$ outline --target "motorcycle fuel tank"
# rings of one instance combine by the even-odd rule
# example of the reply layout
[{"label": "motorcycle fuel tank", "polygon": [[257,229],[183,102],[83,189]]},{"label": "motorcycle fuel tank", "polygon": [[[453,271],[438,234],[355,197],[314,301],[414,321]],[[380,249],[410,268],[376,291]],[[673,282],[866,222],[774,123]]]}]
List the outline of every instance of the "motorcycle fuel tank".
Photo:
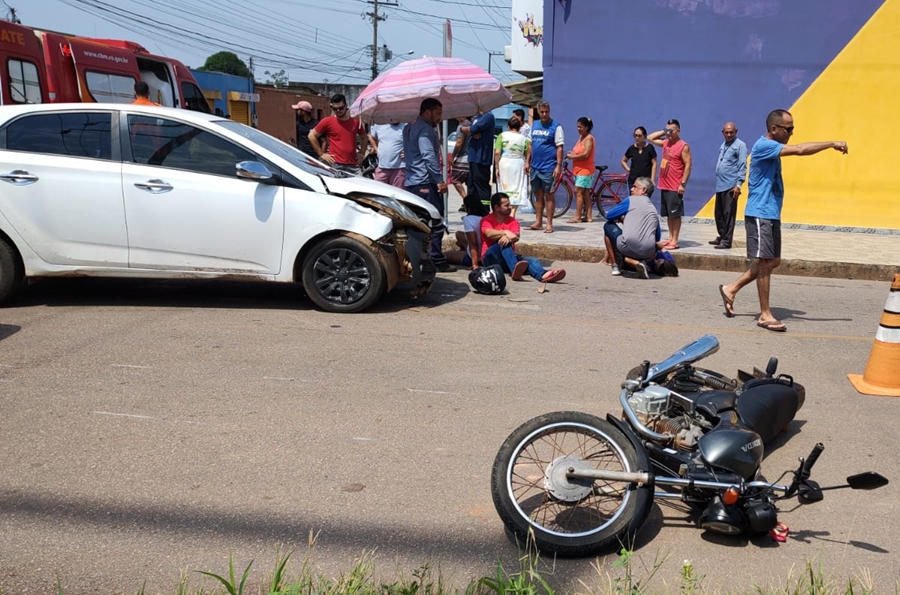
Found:
[{"label": "motorcycle fuel tank", "polygon": [[703,436],[698,443],[699,451],[705,462],[712,466],[728,470],[748,480],[752,480],[762,460],[764,452],[763,442],[760,436],[752,431],[731,425],[717,428]]}]

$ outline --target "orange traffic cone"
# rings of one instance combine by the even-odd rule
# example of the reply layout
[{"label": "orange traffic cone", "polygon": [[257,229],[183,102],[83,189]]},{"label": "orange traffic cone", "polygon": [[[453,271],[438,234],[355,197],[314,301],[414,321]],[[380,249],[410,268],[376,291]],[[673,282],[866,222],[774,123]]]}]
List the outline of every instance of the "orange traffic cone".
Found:
[{"label": "orange traffic cone", "polygon": [[900,396],[900,274],[895,274],[869,359],[863,375],[848,374],[848,378],[857,390],[862,394],[882,396]]}]

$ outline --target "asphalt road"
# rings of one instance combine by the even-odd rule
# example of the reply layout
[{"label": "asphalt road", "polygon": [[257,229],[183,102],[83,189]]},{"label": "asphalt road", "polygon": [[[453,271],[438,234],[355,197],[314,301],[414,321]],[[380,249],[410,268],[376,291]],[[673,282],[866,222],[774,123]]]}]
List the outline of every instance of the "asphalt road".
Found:
[{"label": "asphalt road", "polygon": [[[723,347],[704,364],[728,375],[779,356],[781,369],[807,386],[807,400],[789,437],[765,459],[764,472],[773,480],[820,440],[827,446],[813,474],[825,486],[855,472],[874,469],[895,481],[877,492],[836,491],[814,506],[782,505],[781,519],[793,530],[787,542],[708,537],[687,522],[678,506],[657,503],[639,538],[639,557],[644,565],[665,556],[659,578],[673,588],[682,560],[690,559],[709,587],[743,591],[782,580],[810,560],[843,579],[868,569],[880,590],[891,589],[900,571],[900,515],[898,510],[900,399],[858,396],[845,374],[863,372],[888,290],[884,283],[776,276],[773,285],[773,310],[790,328],[783,335],[756,328],[756,290],[750,286],[737,298],[737,318],[725,319],[716,287],[734,274],[687,271],[679,279],[614,279],[601,264],[567,264],[569,278],[540,295],[534,280],[510,284],[508,296],[470,294],[464,272],[440,276],[433,293],[414,304],[394,294],[371,313],[341,316],[317,312],[296,288],[257,285],[88,280],[47,281],[34,285],[19,303],[0,312],[0,428],[0,591],[11,594],[52,592],[59,576],[67,594],[124,592],[173,592],[182,571],[199,584],[198,569],[226,573],[230,554],[239,569],[255,559],[251,581],[268,580],[277,547],[298,550],[297,570],[311,532],[318,535],[312,562],[328,576],[347,570],[364,550],[377,549],[376,565],[387,579],[430,562],[454,585],[493,572],[500,558],[513,570],[518,556],[492,506],[489,485],[491,463],[504,437],[528,418],[554,410],[579,410],[602,416],[617,409],[618,386],[628,370],[646,358],[657,362],[703,333],[715,333]],[[542,560],[543,572],[559,587],[603,591],[614,559]]]}]

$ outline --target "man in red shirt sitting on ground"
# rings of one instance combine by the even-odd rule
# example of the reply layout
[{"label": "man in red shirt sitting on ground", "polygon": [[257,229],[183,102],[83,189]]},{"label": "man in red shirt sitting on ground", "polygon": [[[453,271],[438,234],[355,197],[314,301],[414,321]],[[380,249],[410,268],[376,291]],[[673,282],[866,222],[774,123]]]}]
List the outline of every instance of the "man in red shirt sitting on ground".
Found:
[{"label": "man in red shirt sitting on ground", "polygon": [[526,272],[540,282],[551,283],[562,280],[566,274],[565,269],[545,270],[537,259],[532,257],[522,257],[515,252],[515,244],[520,240],[520,225],[518,220],[510,216],[511,207],[508,195],[504,193],[496,193],[491,198],[492,213],[482,218],[481,223],[482,251],[482,266],[499,264],[505,272],[511,274],[512,280],[519,281]]}]

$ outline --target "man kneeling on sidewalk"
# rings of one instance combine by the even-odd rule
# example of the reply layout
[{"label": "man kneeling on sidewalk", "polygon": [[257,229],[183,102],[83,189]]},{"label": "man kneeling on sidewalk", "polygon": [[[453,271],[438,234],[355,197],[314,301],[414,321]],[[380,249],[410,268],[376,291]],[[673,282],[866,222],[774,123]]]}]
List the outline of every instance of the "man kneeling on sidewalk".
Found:
[{"label": "man kneeling on sidewalk", "polygon": [[519,256],[515,250],[515,244],[520,240],[520,225],[518,220],[510,216],[511,208],[509,197],[504,193],[496,193],[491,198],[492,213],[482,218],[481,223],[482,253],[482,266],[499,264],[505,272],[511,274],[512,280],[519,281],[526,272],[540,282],[551,283],[562,280],[566,274],[565,269],[545,270],[536,258]]},{"label": "man kneeling on sidewalk", "polygon": [[[649,279],[648,266],[643,262],[657,257],[657,251],[665,245],[661,240],[658,214],[649,197],[655,187],[649,178],[642,177],[635,180],[631,190],[631,196],[607,212],[607,221],[604,227],[606,250],[615,257],[611,275],[621,275],[620,269],[626,264],[634,267],[640,277]],[[615,221],[624,216],[624,222],[621,228]]]}]

